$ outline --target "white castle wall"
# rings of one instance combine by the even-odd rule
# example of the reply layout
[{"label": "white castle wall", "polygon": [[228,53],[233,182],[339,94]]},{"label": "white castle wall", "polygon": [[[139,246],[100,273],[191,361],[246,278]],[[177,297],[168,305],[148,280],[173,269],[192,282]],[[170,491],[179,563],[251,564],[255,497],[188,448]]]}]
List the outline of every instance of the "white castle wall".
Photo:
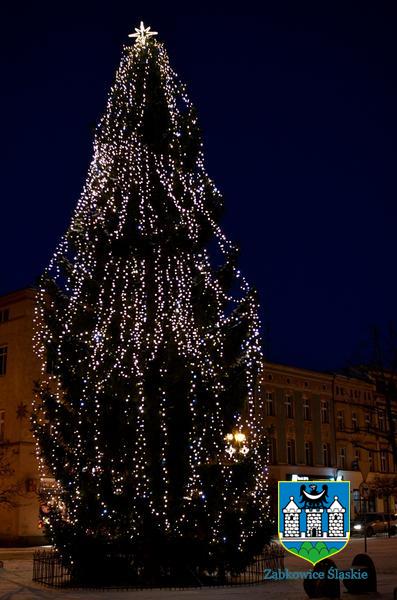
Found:
[{"label": "white castle wall", "polygon": [[322,537],[322,517],[323,509],[305,509],[307,522],[306,531],[306,535],[309,537]]},{"label": "white castle wall", "polygon": [[325,509],[321,508],[304,509],[306,516],[306,532],[300,531],[300,516],[301,510],[296,504],[292,495],[290,501],[283,510],[284,516],[284,538],[296,538],[301,539],[306,537],[311,538],[315,537],[324,538],[328,537],[339,538],[345,537],[344,524],[344,517],[345,509],[340,503],[337,496],[334,497],[334,501],[327,510],[328,522],[328,531],[322,531],[322,515]]},{"label": "white castle wall", "polygon": [[329,523],[328,528],[329,529],[328,533],[329,537],[343,537],[344,533],[344,520],[343,513],[328,514]]}]

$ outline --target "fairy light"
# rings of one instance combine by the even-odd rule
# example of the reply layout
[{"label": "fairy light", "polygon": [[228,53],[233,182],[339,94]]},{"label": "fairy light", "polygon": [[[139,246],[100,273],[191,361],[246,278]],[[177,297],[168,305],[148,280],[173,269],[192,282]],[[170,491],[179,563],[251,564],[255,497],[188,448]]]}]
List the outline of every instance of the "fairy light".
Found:
[{"label": "fairy light", "polygon": [[[230,510],[239,511],[240,535],[239,550],[243,552],[252,536],[268,519],[267,471],[262,452],[264,434],[259,416],[261,409],[260,390],[262,360],[257,300],[233,262],[235,246],[225,237],[208,203],[208,195],[219,209],[223,199],[205,170],[201,141],[193,164],[186,166],[186,145],[193,137],[197,121],[185,88],[170,66],[164,46],[153,37],[158,34],[142,23],[134,32],[135,45],[125,47],[104,114],[96,130],[92,159],[85,184],[70,224],[42,278],[35,318],[37,352],[43,365],[41,388],[35,403],[35,434],[38,442],[37,453],[43,472],[48,468],[57,480],[64,509],[48,518],[56,542],[59,518],[90,534],[93,528],[86,525],[84,489],[94,490],[97,525],[111,538],[122,533],[134,541],[144,536],[143,523],[148,513],[159,530],[182,536],[197,525],[197,509],[207,514],[210,540],[214,545],[227,544],[224,515]],[[180,507],[173,505],[170,419],[175,418],[175,400],[168,381],[173,374],[162,350],[172,342],[189,380],[187,388],[186,447],[187,465]],[[225,395],[228,367],[224,358],[229,333],[244,320],[247,330],[240,348],[239,367],[245,378],[245,400],[232,419],[225,417]],[[153,68],[157,71],[169,118],[166,151],[155,152],[145,140],[145,111],[150,101],[149,82]],[[210,231],[223,265],[229,265],[235,280],[233,293],[223,288],[211,251],[201,243],[203,224]],[[160,475],[155,490],[151,471],[151,431],[147,420],[155,395],[157,404]],[[219,501],[216,512],[208,501],[203,469],[216,464],[220,472]],[[115,426],[126,427],[129,435],[121,435],[118,448],[110,450],[109,431]],[[242,486],[235,486],[234,469],[243,462],[251,474]],[[209,304],[207,320],[197,317],[197,289]],[[56,353],[56,374],[45,373],[46,355],[49,347]],[[157,391],[148,393],[148,370],[156,363]],[[114,498],[127,500],[129,523],[115,508]],[[248,521],[243,517],[246,506],[256,507],[256,517]],[[64,387],[65,373],[76,389]],[[177,248],[177,231],[186,243]],[[156,202],[161,193],[161,211]],[[172,225],[164,218],[172,214]]]}]

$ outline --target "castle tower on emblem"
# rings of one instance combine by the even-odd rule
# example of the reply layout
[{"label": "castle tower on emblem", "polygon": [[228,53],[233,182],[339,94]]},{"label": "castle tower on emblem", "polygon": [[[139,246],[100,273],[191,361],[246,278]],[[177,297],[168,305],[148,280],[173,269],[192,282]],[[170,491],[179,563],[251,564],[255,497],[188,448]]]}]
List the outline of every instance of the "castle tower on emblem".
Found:
[{"label": "castle tower on emblem", "polygon": [[279,537],[289,541],[300,540],[315,541],[319,539],[325,541],[328,539],[336,541],[344,541],[348,539],[348,534],[345,528],[345,522],[344,515],[346,510],[339,500],[338,496],[335,496],[333,501],[327,509],[327,500],[328,486],[324,483],[322,491],[317,490],[317,484],[311,484],[309,492],[303,484],[300,491],[302,508],[299,507],[295,500],[294,496],[289,496],[289,501],[282,510],[283,516],[283,530]]},{"label": "castle tower on emblem", "polygon": [[300,533],[300,517],[301,509],[297,505],[294,500],[294,496],[290,496],[290,501],[283,510],[284,518],[284,537],[293,537],[291,538],[299,537]]},{"label": "castle tower on emblem", "polygon": [[296,481],[280,481],[278,485],[278,513],[279,517],[278,528],[278,535],[282,546],[288,551],[314,565],[328,557],[340,552],[348,543],[350,536],[350,482],[321,480],[315,481],[308,480],[304,483]]},{"label": "castle tower on emblem", "polygon": [[323,508],[313,508],[311,509],[305,509],[306,515],[306,531],[307,537],[322,537],[322,518]]},{"label": "castle tower on emblem", "polygon": [[327,510],[328,516],[328,529],[329,527],[328,536],[331,537],[343,537],[344,533],[344,517],[345,509],[340,503],[336,495],[333,502]]}]

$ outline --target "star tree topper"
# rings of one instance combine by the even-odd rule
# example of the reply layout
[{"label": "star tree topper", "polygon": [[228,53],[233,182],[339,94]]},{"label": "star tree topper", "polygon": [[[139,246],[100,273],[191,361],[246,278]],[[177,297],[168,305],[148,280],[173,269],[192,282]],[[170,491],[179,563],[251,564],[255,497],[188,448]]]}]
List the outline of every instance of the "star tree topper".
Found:
[{"label": "star tree topper", "polygon": [[136,38],[136,42],[144,46],[146,43],[147,39],[158,34],[158,32],[154,31],[150,31],[150,26],[145,28],[143,21],[140,22],[140,27],[138,28],[134,28],[136,33],[132,33],[127,36],[129,37]]}]

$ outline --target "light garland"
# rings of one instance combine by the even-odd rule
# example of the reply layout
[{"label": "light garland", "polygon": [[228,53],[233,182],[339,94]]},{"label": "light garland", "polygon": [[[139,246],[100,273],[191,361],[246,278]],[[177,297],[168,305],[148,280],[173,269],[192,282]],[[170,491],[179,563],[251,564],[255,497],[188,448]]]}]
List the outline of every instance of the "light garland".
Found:
[{"label": "light garland", "polygon": [[[243,553],[247,542],[268,519],[267,463],[261,451],[264,433],[261,427],[259,393],[262,361],[257,299],[236,267],[230,268],[235,280],[234,293],[225,290],[213,265],[212,253],[202,242],[203,223],[210,232],[225,265],[236,250],[221,230],[208,203],[208,194],[218,209],[222,198],[206,173],[201,141],[194,162],[189,167],[186,146],[193,141],[197,121],[185,88],[171,68],[163,45],[152,37],[157,34],[142,24],[134,35],[135,46],[125,47],[105,111],[95,134],[93,158],[84,188],[68,229],[55,252],[38,291],[36,348],[43,365],[41,387],[36,404],[36,432],[39,458],[43,469],[49,468],[59,483],[68,521],[73,527],[84,527],[87,488],[95,499],[102,532],[113,539],[120,531],[134,541],[144,536],[143,521],[149,512],[157,529],[181,537],[196,526],[194,506],[210,516],[210,537],[212,544],[225,544],[224,515],[231,510],[240,511],[240,540],[237,548]],[[246,401],[231,419],[225,419],[225,383],[229,374],[224,355],[229,333],[244,321],[247,331],[239,350],[239,367],[245,375]],[[154,97],[153,76],[157,73],[167,112],[168,130],[163,152],[155,151],[145,139],[147,112]],[[187,464],[180,504],[175,505],[170,452],[173,443],[172,420],[184,409]],[[171,349],[190,380],[186,392],[187,407],[172,396],[169,354]],[[215,514],[207,499],[202,469],[217,464],[221,475],[220,503]],[[160,466],[152,465],[152,432],[148,424],[151,410],[159,427],[158,436]],[[234,467],[242,463],[250,464],[252,474],[242,490],[234,485]],[[45,370],[47,348],[56,352],[56,373],[50,376]],[[128,498],[128,520],[119,515],[115,498]],[[198,308],[197,289],[208,304],[208,316],[204,321]],[[257,508],[256,518],[249,523],[243,516],[246,504]],[[120,444],[115,449],[112,428],[120,427]],[[151,389],[148,374],[155,366],[156,390]],[[55,541],[57,521],[50,521]],[[51,436],[46,435],[48,419],[52,428]],[[153,472],[160,474],[154,487]],[[62,382],[66,380],[73,383],[66,389]]]}]

